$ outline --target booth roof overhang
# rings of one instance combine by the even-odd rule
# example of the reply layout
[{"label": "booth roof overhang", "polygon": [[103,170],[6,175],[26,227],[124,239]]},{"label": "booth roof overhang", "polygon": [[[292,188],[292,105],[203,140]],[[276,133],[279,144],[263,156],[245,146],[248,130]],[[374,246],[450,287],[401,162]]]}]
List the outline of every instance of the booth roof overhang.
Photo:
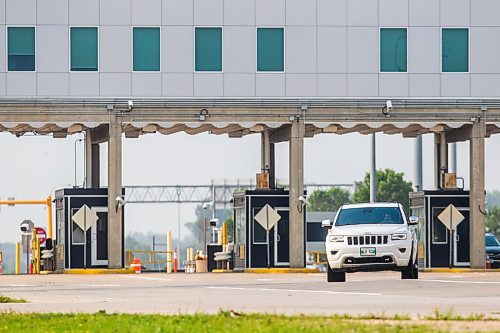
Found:
[{"label": "booth roof overhang", "polygon": [[[61,137],[91,129],[95,130],[110,123],[114,119],[120,119],[125,137],[138,137],[144,134],[157,132],[166,135],[184,132],[192,135],[207,132],[218,135],[227,134],[232,138],[270,130],[272,142],[286,141],[291,122],[302,119],[305,126],[304,137],[310,137],[323,133],[346,134],[355,132],[363,134],[382,132],[386,134],[401,134],[405,137],[415,137],[422,134],[447,132],[450,136],[448,142],[465,140],[472,124],[478,120],[486,122],[486,137],[500,132],[500,99],[448,98],[413,98],[409,99],[387,98],[337,98],[333,99],[317,98],[173,98],[155,99],[133,98],[0,98],[0,131],[7,132],[20,136],[26,133],[31,133]],[[393,108],[387,108],[389,99]]]}]

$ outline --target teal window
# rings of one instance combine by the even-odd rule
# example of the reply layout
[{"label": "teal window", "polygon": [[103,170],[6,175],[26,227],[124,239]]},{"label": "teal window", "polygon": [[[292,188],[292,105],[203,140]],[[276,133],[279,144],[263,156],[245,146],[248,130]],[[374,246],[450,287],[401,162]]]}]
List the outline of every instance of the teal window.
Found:
[{"label": "teal window", "polygon": [[195,71],[222,71],[222,28],[210,27],[197,27],[195,30]]},{"label": "teal window", "polygon": [[71,71],[98,71],[98,31],[96,27],[70,27],[70,37]]},{"label": "teal window", "polygon": [[160,71],[160,28],[150,27],[144,28],[133,28],[133,71]]},{"label": "teal window", "polygon": [[280,72],[284,71],[284,28],[257,28],[257,71],[271,71]]},{"label": "teal window", "polygon": [[380,72],[407,72],[407,29],[401,28],[382,28],[380,31]]},{"label": "teal window", "polygon": [[442,30],[442,72],[469,72],[469,32],[467,28],[447,28]]},{"label": "teal window", "polygon": [[8,27],[8,71],[35,71],[35,27]]}]

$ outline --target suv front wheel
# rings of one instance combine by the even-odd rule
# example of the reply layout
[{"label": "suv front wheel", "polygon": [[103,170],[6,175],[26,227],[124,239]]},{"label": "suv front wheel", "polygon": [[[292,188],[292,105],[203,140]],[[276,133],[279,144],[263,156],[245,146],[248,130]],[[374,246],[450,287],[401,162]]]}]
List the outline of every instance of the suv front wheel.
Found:
[{"label": "suv front wheel", "polygon": [[411,256],[408,264],[401,272],[401,279],[418,279],[418,270],[417,259],[413,260],[412,256]]},{"label": "suv front wheel", "polygon": [[327,282],[345,282],[346,280],[346,273],[344,272],[339,271],[335,271],[330,268],[329,264],[327,264]]}]

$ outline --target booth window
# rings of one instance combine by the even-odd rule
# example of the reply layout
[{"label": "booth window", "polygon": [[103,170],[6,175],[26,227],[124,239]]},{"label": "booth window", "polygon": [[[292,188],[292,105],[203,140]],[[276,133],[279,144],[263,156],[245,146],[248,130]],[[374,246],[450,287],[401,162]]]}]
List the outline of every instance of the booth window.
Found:
[{"label": "booth window", "polygon": [[74,221],[72,224],[73,233],[72,242],[73,245],[79,245],[84,244],[84,232]]},{"label": "booth window", "polygon": [[[262,227],[260,223],[253,219],[253,243],[256,244],[267,244],[267,234],[268,234],[264,227]],[[253,216],[254,216],[260,211],[261,207],[257,208],[254,208]]]},{"label": "booth window", "polygon": [[213,71],[218,72],[222,71],[222,28],[218,27],[195,27],[195,71]]},{"label": "booth window", "polygon": [[236,237],[235,242],[235,243],[240,244],[245,244],[246,242],[245,224],[246,220],[245,212],[245,208],[244,207],[242,208],[236,208],[235,211],[235,222],[234,224],[236,229],[235,232]]},{"label": "booth window", "polygon": [[35,71],[35,27],[8,27],[8,71]]},{"label": "booth window", "polygon": [[438,219],[438,215],[445,209],[435,209],[434,212],[433,216],[432,235],[432,243],[435,244],[446,244],[448,241],[448,232],[446,226]]},{"label": "booth window", "polygon": [[407,28],[380,28],[380,72],[407,72]]},{"label": "booth window", "polygon": [[[70,216],[70,218],[72,222],[71,224],[72,226],[71,230],[72,234],[72,242],[71,240],[72,245],[84,245],[85,234],[82,228],[80,228],[76,222],[72,221],[71,217]],[[79,210],[75,208],[74,208],[72,209],[71,210],[71,215],[72,216]]]},{"label": "booth window", "polygon": [[321,222],[308,222],[310,223],[306,223],[307,237],[307,242],[320,242],[320,241],[324,242],[326,238],[327,234],[327,230],[321,227]]},{"label": "booth window", "polygon": [[257,72],[264,72],[268,71],[272,72],[284,72],[284,28],[257,28]]},{"label": "booth window", "polygon": [[133,71],[160,71],[160,28],[154,27],[133,27]]},{"label": "booth window", "polygon": [[442,72],[469,72],[469,29],[465,28],[446,28],[442,30]]},{"label": "booth window", "polygon": [[98,31],[96,27],[70,27],[70,37],[71,71],[98,71]]}]

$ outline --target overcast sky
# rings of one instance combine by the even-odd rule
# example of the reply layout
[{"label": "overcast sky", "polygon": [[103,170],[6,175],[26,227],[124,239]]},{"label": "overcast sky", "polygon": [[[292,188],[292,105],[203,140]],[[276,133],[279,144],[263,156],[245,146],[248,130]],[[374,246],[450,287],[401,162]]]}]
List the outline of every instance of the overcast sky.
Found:
[{"label": "overcast sky", "polygon": [[[255,179],[255,174],[260,171],[260,135],[252,135],[239,139],[230,139],[226,136],[203,134],[192,136],[183,133],[168,136],[153,134],[142,136],[138,139],[123,139],[123,185],[149,185],[210,184],[211,179]],[[74,185],[75,155],[75,139],[82,138],[81,134],[62,139],[39,136],[28,136],[19,138],[3,132],[0,136],[0,198],[14,197],[18,199],[42,199],[58,188]],[[305,183],[350,183],[361,180],[369,168],[369,153],[370,137],[357,134],[342,135],[324,134],[305,140]],[[177,204],[131,204],[126,206],[126,233],[133,231],[144,231],[165,232],[170,229],[177,234],[178,209]],[[414,174],[413,165],[414,140],[397,135],[377,134],[377,168],[391,168],[405,173],[405,179],[413,181]],[[14,242],[20,239],[19,225],[22,220],[31,219],[38,225],[46,227],[47,220],[45,206],[22,206],[10,207],[2,206],[0,210],[0,242]],[[486,140],[486,187],[488,191],[500,188],[498,147],[500,143],[500,135]],[[433,156],[433,135],[424,135],[424,188],[432,189],[434,183],[432,174]],[[276,171],[278,179],[288,179],[288,143],[276,144]],[[464,177],[468,188],[469,143],[458,143],[458,177]],[[83,183],[83,142],[77,142],[77,183]],[[195,217],[193,204],[182,204],[180,216],[182,223],[193,221]],[[107,151],[105,143],[101,149],[101,183],[104,187],[107,182]],[[181,229],[184,235],[187,230]]]}]

